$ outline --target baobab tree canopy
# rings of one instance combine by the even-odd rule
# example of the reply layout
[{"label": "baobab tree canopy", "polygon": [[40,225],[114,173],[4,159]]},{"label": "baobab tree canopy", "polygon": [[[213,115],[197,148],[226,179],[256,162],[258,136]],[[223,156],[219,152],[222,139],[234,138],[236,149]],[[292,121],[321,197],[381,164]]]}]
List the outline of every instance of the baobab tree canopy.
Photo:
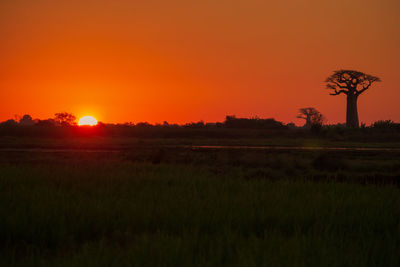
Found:
[{"label": "baobab tree canopy", "polygon": [[350,70],[337,70],[339,71],[334,71],[334,73],[326,79],[327,84],[327,88],[335,91],[330,95],[338,95],[342,93],[347,94],[345,95],[353,94],[358,96],[359,95],[368,89],[369,89],[373,82],[381,82],[380,78],[367,74],[358,71]]},{"label": "baobab tree canopy", "polygon": [[374,82],[381,82],[380,78],[361,72],[353,70],[339,70],[335,72],[325,80],[327,89],[334,90],[329,95],[336,95],[343,94],[347,95],[347,101],[346,124],[349,127],[358,127],[359,123],[357,107],[357,102],[358,96],[364,92],[371,87]]}]

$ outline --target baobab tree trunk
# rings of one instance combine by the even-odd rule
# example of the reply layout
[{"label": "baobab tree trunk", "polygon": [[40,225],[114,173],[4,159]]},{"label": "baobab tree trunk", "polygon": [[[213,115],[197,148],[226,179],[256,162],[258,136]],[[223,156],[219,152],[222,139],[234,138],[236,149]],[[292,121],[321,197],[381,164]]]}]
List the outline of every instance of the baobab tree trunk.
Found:
[{"label": "baobab tree trunk", "polygon": [[359,123],[357,107],[357,100],[358,96],[354,95],[348,95],[347,98],[347,103],[346,122],[346,126],[348,127],[357,128],[359,127]]},{"label": "baobab tree trunk", "polygon": [[311,126],[311,116],[309,115],[307,115],[306,119],[306,123],[304,127],[306,128],[310,128]]}]

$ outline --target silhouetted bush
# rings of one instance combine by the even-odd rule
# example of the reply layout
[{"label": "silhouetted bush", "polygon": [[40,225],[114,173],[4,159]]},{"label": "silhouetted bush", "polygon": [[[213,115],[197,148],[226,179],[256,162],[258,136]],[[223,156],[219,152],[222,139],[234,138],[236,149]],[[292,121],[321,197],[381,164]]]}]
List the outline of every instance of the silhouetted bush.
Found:
[{"label": "silhouetted bush", "polygon": [[281,122],[277,121],[273,118],[263,119],[257,117],[253,118],[237,118],[234,116],[226,116],[226,119],[224,123],[227,128],[232,128],[253,129],[286,129],[287,127]]},{"label": "silhouetted bush", "polygon": [[37,120],[36,125],[36,126],[43,127],[55,127],[56,125],[56,123],[54,119],[47,119],[45,120]]},{"label": "silhouetted bush", "polygon": [[371,128],[382,129],[400,129],[400,124],[395,123],[391,120],[381,120],[374,122],[371,126],[373,127]]},{"label": "silhouetted bush", "polygon": [[198,121],[200,122],[193,122],[185,124],[184,127],[189,128],[201,128],[205,127],[205,123],[202,121]]},{"label": "silhouetted bush", "polygon": [[19,120],[19,124],[23,126],[31,126],[35,124],[35,122],[30,115],[27,114],[25,115]]},{"label": "silhouetted bush", "polygon": [[10,119],[6,121],[0,123],[0,127],[4,127],[5,128],[10,127],[14,127],[18,125],[18,122],[12,119]]}]

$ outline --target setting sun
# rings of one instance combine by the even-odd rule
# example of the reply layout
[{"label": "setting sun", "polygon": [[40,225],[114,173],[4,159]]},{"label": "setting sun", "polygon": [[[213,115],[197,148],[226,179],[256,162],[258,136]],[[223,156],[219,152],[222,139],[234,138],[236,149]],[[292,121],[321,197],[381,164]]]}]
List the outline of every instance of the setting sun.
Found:
[{"label": "setting sun", "polygon": [[97,125],[97,119],[92,116],[85,116],[81,118],[78,123],[79,126],[83,126],[87,125],[88,126],[92,126]]}]

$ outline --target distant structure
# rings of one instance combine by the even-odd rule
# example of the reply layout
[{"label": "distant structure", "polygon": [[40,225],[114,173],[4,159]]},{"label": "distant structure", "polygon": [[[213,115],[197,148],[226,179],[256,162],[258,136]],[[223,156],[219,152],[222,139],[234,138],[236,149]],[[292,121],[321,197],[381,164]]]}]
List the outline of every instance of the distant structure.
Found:
[{"label": "distant structure", "polygon": [[354,70],[336,70],[332,75],[327,78],[325,82],[327,83],[326,88],[334,91],[329,95],[334,95],[345,94],[347,97],[346,126],[348,127],[357,128],[359,127],[359,121],[357,107],[357,102],[359,95],[366,91],[374,82],[381,82],[380,78]]}]

